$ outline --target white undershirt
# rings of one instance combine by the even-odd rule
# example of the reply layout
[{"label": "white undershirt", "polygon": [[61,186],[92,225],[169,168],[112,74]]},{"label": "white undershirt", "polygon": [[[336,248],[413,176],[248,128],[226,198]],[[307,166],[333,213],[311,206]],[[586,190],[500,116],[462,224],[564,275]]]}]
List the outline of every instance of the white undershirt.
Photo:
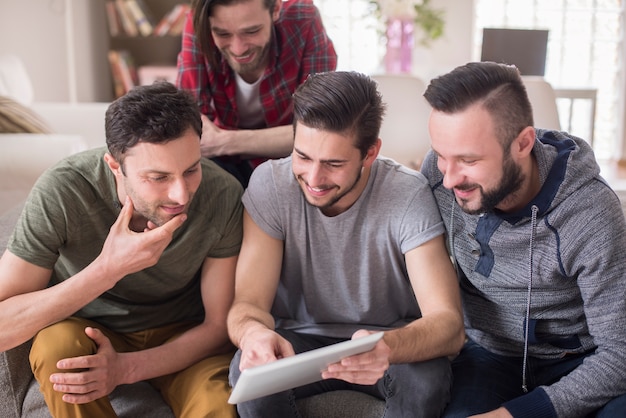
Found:
[{"label": "white undershirt", "polygon": [[251,84],[248,83],[235,73],[236,79],[236,99],[239,116],[239,128],[250,129],[260,128],[265,126],[265,122],[260,99],[259,89],[261,78]]}]

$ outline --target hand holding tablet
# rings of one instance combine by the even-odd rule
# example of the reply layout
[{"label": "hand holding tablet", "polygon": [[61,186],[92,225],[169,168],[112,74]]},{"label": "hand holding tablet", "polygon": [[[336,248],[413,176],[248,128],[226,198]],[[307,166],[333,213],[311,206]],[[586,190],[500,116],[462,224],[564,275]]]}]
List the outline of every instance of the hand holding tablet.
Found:
[{"label": "hand holding tablet", "polygon": [[230,405],[268,395],[321,380],[321,372],[329,365],[347,357],[372,350],[376,344],[383,336],[383,331],[366,336],[342,342],[277,360],[270,363],[243,370],[237,383],[234,388],[228,401]]}]

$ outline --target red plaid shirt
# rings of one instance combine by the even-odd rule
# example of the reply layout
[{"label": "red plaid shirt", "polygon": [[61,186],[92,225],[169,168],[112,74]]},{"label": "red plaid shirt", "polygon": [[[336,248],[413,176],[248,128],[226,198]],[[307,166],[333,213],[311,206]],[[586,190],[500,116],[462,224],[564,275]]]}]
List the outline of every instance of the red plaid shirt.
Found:
[{"label": "red plaid shirt", "polygon": [[[274,127],[292,124],[292,95],[296,89],[311,73],[330,71],[336,70],[337,56],[332,42],[325,32],[319,12],[310,0],[290,0],[283,3],[280,18],[275,22],[270,50],[270,61],[260,84],[260,98],[267,127]],[[207,115],[219,128],[236,129],[239,125],[239,115],[237,109],[235,89],[236,83],[233,72],[225,59],[220,56],[219,68],[212,68],[197,45],[190,11],[187,17],[183,34],[182,49],[178,57],[177,87],[191,91],[197,99],[201,112]]]}]

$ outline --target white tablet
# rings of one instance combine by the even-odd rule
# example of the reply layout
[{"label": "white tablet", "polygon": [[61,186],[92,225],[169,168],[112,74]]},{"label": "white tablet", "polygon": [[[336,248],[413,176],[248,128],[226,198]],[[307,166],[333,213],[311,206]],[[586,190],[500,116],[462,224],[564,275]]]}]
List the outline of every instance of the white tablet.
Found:
[{"label": "white tablet", "polygon": [[334,344],[298,354],[293,356],[277,360],[273,362],[243,370],[238,381],[235,386],[228,401],[231,405],[318,381],[322,379],[321,372],[326,369],[328,365],[337,362],[346,357],[371,350],[382,337],[384,332],[379,332],[367,336]]}]

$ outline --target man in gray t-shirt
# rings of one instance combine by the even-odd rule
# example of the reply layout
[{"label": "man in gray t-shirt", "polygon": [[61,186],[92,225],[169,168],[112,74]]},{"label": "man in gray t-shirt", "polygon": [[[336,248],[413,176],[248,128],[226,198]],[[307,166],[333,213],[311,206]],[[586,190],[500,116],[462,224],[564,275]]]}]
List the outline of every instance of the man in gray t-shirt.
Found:
[{"label": "man in gray t-shirt", "polygon": [[228,317],[229,336],[239,348],[231,365],[231,384],[235,385],[241,370],[332,343],[381,331],[386,334],[373,350],[329,366],[323,373],[324,381],[239,404],[238,411],[241,417],[269,417],[298,416],[293,400],[322,392],[341,389],[359,390],[386,401],[386,416],[439,416],[449,398],[450,372],[447,356],[457,353],[464,339],[459,293],[453,268],[445,248],[443,224],[432,194],[423,176],[386,158],[377,158],[381,144],[378,136],[384,110],[375,82],[366,76],[352,72],[333,72],[313,75],[294,94],[294,150],[289,158],[264,163],[256,170],[244,195],[244,238],[237,268],[235,301]]}]

